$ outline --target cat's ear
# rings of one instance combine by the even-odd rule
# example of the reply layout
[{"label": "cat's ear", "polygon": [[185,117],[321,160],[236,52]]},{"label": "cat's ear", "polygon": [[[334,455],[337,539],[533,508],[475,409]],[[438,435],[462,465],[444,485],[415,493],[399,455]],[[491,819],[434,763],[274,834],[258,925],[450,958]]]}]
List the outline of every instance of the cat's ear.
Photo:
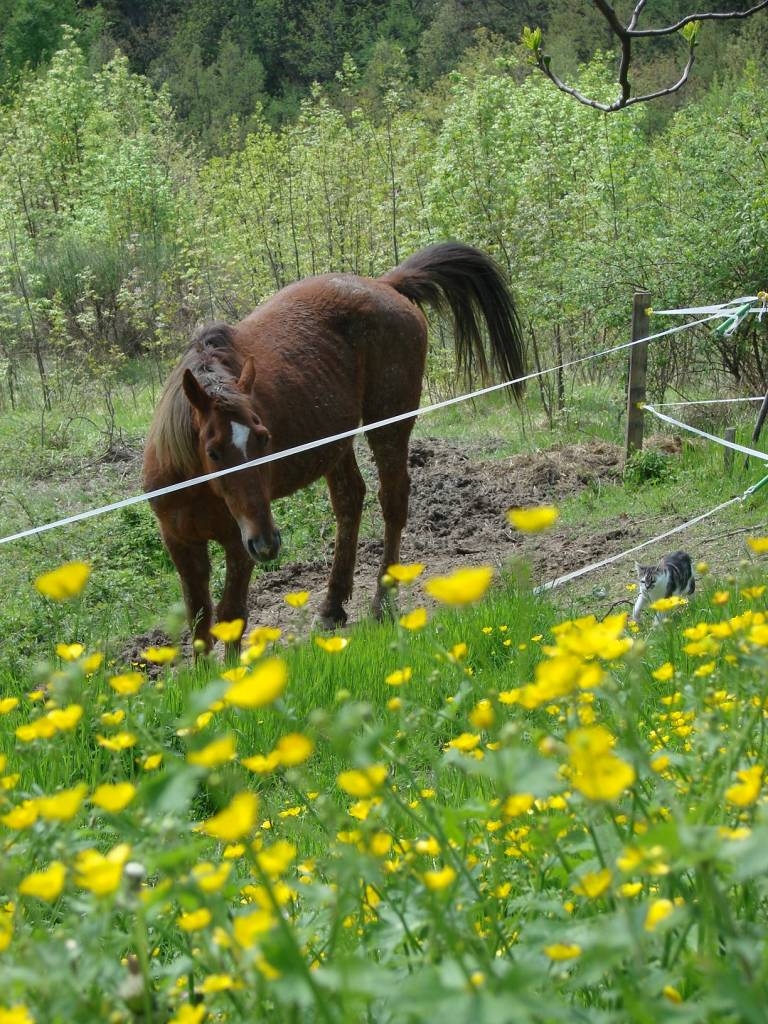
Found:
[{"label": "cat's ear", "polygon": [[642,575],[642,568],[640,564],[636,561],[633,562],[636,575],[639,577]]}]

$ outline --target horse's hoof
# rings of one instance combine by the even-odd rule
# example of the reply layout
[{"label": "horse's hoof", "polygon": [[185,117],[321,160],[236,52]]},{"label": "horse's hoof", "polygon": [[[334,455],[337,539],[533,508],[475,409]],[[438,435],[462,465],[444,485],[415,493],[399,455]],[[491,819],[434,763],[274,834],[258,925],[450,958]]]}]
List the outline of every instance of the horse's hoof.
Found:
[{"label": "horse's hoof", "polygon": [[316,623],[321,629],[331,631],[343,627],[348,622],[348,615],[342,607],[334,611],[319,611],[316,619]]}]

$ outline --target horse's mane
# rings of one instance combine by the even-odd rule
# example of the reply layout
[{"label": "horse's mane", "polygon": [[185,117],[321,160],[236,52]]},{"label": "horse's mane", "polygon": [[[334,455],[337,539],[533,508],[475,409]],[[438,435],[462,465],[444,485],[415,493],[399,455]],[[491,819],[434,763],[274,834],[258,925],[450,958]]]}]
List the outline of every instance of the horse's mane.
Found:
[{"label": "horse's mane", "polygon": [[201,327],[195,334],[185,354],[171,373],[156,409],[150,428],[147,444],[153,446],[159,465],[166,469],[189,477],[198,474],[201,469],[197,443],[197,431],[192,408],[183,390],[182,381],[185,370],[190,369],[208,394],[212,397],[221,410],[242,419],[249,409],[247,397],[237,389],[236,384],[242,369],[242,358],[235,345],[235,334],[230,326],[222,322],[215,322]]}]

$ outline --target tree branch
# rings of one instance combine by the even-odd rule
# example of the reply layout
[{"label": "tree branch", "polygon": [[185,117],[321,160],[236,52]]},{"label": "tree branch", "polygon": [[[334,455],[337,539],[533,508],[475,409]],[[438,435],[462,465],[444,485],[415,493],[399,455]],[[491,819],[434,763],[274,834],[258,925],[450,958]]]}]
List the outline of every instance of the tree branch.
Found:
[{"label": "tree branch", "polygon": [[[641,29],[637,27],[647,0],[638,0],[627,24],[621,22],[613,5],[606,0],[592,0],[593,4],[606,21],[620,48],[617,75],[620,94],[612,103],[604,103],[586,96],[575,88],[566,84],[551,68],[551,58],[543,52],[541,29],[524,29],[522,41],[531,52],[533,63],[557,88],[583,104],[607,113],[617,111],[638,103],[650,101],[676,93],[685,85],[689,78],[695,59],[696,37],[699,23],[705,21],[718,21],[741,20],[768,9],[768,0],[762,0],[744,11],[718,12],[707,12],[688,15],[672,25],[655,28]],[[638,39],[657,39],[678,33],[682,34],[688,46],[687,62],[678,80],[673,84],[645,94],[633,95],[629,75],[632,58],[632,42]]]}]

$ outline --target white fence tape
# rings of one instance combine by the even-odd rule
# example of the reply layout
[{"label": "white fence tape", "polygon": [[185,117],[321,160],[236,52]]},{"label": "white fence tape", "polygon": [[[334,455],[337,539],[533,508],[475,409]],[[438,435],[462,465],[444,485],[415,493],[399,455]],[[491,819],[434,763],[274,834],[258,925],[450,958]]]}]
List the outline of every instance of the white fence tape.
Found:
[{"label": "white fence tape", "polygon": [[645,404],[643,408],[661,420],[679,428],[712,441],[720,445],[749,456],[755,457],[768,465],[768,454],[760,451],[725,439],[685,423],[659,411],[652,404]]}]

